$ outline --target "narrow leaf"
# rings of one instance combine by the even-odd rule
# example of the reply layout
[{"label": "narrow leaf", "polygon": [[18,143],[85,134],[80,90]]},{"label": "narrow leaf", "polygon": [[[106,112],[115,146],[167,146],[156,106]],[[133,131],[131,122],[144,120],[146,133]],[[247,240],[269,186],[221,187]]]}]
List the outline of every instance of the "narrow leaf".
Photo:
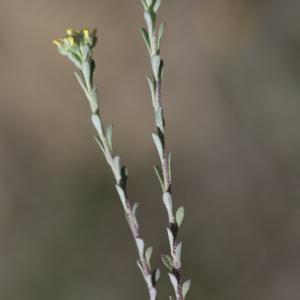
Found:
[{"label": "narrow leaf", "polygon": [[112,151],[113,150],[112,147],[112,133],[113,125],[111,124],[107,127],[106,134],[107,142],[108,142],[110,150]]},{"label": "narrow leaf", "polygon": [[142,239],[138,238],[136,240],[136,245],[137,243],[138,250],[140,257],[143,257],[144,255],[144,241]]},{"label": "narrow leaf", "polygon": [[191,280],[188,280],[184,282],[182,286],[182,291],[184,299],[189,290],[191,285]]},{"label": "narrow leaf", "polygon": [[155,87],[153,81],[153,80],[148,77],[146,77],[148,82],[151,94],[152,103],[154,108],[156,107],[155,98]]},{"label": "narrow leaf", "polygon": [[98,137],[94,136],[94,138],[96,142],[106,157],[106,152],[101,141]]},{"label": "narrow leaf", "polygon": [[99,134],[101,136],[103,131],[102,126],[101,120],[99,116],[96,114],[92,114],[91,120],[96,130]]},{"label": "narrow leaf", "polygon": [[164,186],[163,175],[161,169],[161,167],[156,165],[155,167],[154,165],[154,169],[157,176],[159,180],[162,190],[164,190]]},{"label": "narrow leaf", "polygon": [[163,158],[163,147],[160,139],[158,135],[154,133],[152,134],[153,140],[154,142],[158,152],[160,159],[161,161]]},{"label": "narrow leaf", "polygon": [[154,276],[153,276],[155,284],[159,279],[161,274],[159,269],[155,269],[154,272]]},{"label": "narrow leaf", "polygon": [[151,47],[150,42],[149,35],[146,29],[142,27],[140,30],[141,30],[141,33],[144,41],[146,45],[150,55],[151,53]]},{"label": "narrow leaf", "polygon": [[153,7],[153,11],[156,13],[157,13],[161,4],[161,0],[156,0]]},{"label": "narrow leaf", "polygon": [[145,254],[146,261],[149,267],[150,269],[151,267],[150,262],[153,251],[153,249],[154,248],[150,247],[146,249]]},{"label": "narrow leaf", "polygon": [[126,196],[124,191],[120,186],[116,184],[115,186],[117,190],[119,196],[125,211],[127,211]]},{"label": "narrow leaf", "polygon": [[153,36],[151,35],[153,34],[154,24],[153,19],[150,13],[151,12],[145,11],[144,16],[145,21],[148,29],[149,35]]},{"label": "narrow leaf", "polygon": [[184,209],[184,207],[180,207],[180,209],[179,207],[176,213],[176,222],[178,226],[179,227],[180,227],[183,221],[185,212]]},{"label": "narrow leaf", "polygon": [[161,68],[162,62],[161,57],[158,55],[154,55],[151,60],[152,68],[154,76],[157,82],[160,78]]},{"label": "narrow leaf", "polygon": [[172,258],[168,255],[161,255],[162,262],[163,262],[166,267],[167,267],[169,271],[172,271],[173,269],[173,263]]},{"label": "narrow leaf", "polygon": [[168,192],[164,192],[163,197],[163,201],[167,210],[169,219],[169,223],[174,223],[175,219],[174,221],[173,208],[173,206],[171,194]]},{"label": "narrow leaf", "polygon": [[170,273],[168,274],[171,282],[173,286],[176,293],[177,293],[178,287],[178,282],[176,278],[173,274]]},{"label": "narrow leaf", "polygon": [[159,28],[158,34],[157,49],[158,50],[160,50],[161,41],[165,30],[165,27],[166,23],[164,22],[162,23],[161,24]]}]

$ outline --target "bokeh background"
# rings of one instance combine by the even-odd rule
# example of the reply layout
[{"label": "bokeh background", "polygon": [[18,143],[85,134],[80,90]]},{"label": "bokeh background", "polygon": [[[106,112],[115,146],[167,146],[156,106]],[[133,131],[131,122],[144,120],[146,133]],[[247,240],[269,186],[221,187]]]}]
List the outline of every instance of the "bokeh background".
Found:
[{"label": "bokeh background", "polygon": [[[51,40],[64,35],[65,28],[96,27],[100,32],[100,41],[96,50],[97,77],[101,90],[101,105],[105,120],[114,124],[114,146],[128,166],[130,174],[129,188],[132,201],[140,202],[139,218],[146,241],[155,247],[153,265],[161,265],[159,254],[168,251],[165,229],[166,216],[160,197],[160,190],[152,168],[157,159],[150,135],[154,129],[151,102],[144,77],[149,73],[148,57],[138,30],[143,21],[139,0],[0,0],[0,294],[0,298],[8,300],[90,300],[147,299],[143,280],[135,264],[136,252],[113,185],[113,179],[92,137],[88,106],[83,94],[73,75],[74,68],[66,59],[58,54]],[[164,0],[159,19],[168,21],[162,48],[166,64],[163,97],[166,113],[169,149],[174,157],[174,191],[176,204],[185,206],[187,215],[180,236],[183,240],[184,277],[194,280],[189,299],[221,300],[297,300],[300,294],[300,116],[300,1],[294,0]],[[172,292],[165,272],[159,284],[162,300]]]}]

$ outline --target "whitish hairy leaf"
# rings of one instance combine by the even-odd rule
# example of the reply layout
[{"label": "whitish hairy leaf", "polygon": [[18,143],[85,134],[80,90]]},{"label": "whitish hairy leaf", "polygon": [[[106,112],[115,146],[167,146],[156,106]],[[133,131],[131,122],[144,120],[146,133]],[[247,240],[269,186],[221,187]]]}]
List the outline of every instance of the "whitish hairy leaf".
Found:
[{"label": "whitish hairy leaf", "polygon": [[100,117],[96,114],[93,114],[91,117],[92,124],[93,124],[96,130],[99,134],[101,136],[102,129],[102,125]]},{"label": "whitish hairy leaf", "polygon": [[176,278],[173,274],[170,273],[168,274],[171,282],[174,288],[175,292],[177,292],[178,286],[178,282]]},{"label": "whitish hairy leaf", "polygon": [[141,29],[141,33],[144,41],[146,45],[149,52],[150,55],[151,53],[151,47],[150,42],[149,35],[146,29],[142,27]]},{"label": "whitish hairy leaf", "polygon": [[159,279],[161,274],[159,269],[155,269],[154,272],[155,273],[154,276],[154,280],[156,283]]},{"label": "whitish hairy leaf", "polygon": [[159,180],[162,190],[164,190],[164,185],[163,176],[162,172],[161,167],[156,165],[155,167],[154,165],[154,169],[157,176]]},{"label": "whitish hairy leaf", "polygon": [[147,10],[144,14],[144,18],[148,29],[149,35],[152,35],[153,33],[154,27],[153,20],[150,13]]},{"label": "whitish hairy leaf", "polygon": [[151,60],[152,67],[154,78],[155,76],[155,78],[157,82],[160,78],[160,74],[162,61],[160,56],[158,55],[154,55]]},{"label": "whitish hairy leaf", "polygon": [[121,179],[121,160],[119,156],[115,156],[113,159],[113,163],[116,179],[117,182],[119,183]]},{"label": "whitish hairy leaf", "polygon": [[160,0],[156,0],[153,7],[153,10],[156,14],[158,11],[162,1]]},{"label": "whitish hairy leaf", "polygon": [[119,185],[115,185],[116,188],[121,201],[125,211],[127,211],[126,198],[125,192],[124,191]]},{"label": "whitish hairy leaf", "polygon": [[153,82],[152,79],[151,79],[148,77],[146,77],[148,82],[151,94],[152,103],[154,108],[156,107],[155,98],[155,87]]},{"label": "whitish hairy leaf", "polygon": [[139,254],[142,258],[144,255],[144,241],[142,239],[138,238],[137,240],[136,238],[136,242],[138,249]]},{"label": "whitish hairy leaf", "polygon": [[169,271],[172,271],[173,267],[173,263],[172,258],[168,255],[161,255],[162,262],[163,262],[166,267],[167,267]]},{"label": "whitish hairy leaf", "polygon": [[163,147],[160,139],[158,135],[154,133],[152,134],[153,140],[154,142],[158,152],[160,160],[164,159],[163,158]]},{"label": "whitish hairy leaf", "polygon": [[101,141],[98,137],[94,136],[94,138],[96,142],[106,157],[106,152]]},{"label": "whitish hairy leaf", "polygon": [[182,286],[182,291],[184,299],[189,290],[191,285],[191,280],[188,280],[184,282]]},{"label": "whitish hairy leaf", "polygon": [[154,248],[150,247],[146,249],[145,254],[146,261],[150,269],[150,262],[153,251],[153,249]]},{"label": "whitish hairy leaf", "polygon": [[112,152],[112,131],[113,127],[110,123],[110,125],[108,125],[106,132],[106,136],[109,147]]},{"label": "whitish hairy leaf", "polygon": [[172,231],[168,228],[167,227],[167,231],[169,242],[170,248],[170,252],[173,253],[174,239],[174,237]]},{"label": "whitish hairy leaf", "polygon": [[178,208],[178,209],[176,213],[176,222],[178,226],[179,227],[180,227],[183,221],[185,212],[183,207],[182,207]]},{"label": "whitish hairy leaf", "polygon": [[173,208],[173,206],[171,194],[168,192],[164,192],[163,197],[163,201],[167,210],[169,219],[169,223],[174,223],[175,219],[174,221]]},{"label": "whitish hairy leaf", "polygon": [[158,35],[157,47],[159,51],[160,49],[161,42],[164,32],[166,23],[164,22],[162,23],[161,24],[159,28]]}]

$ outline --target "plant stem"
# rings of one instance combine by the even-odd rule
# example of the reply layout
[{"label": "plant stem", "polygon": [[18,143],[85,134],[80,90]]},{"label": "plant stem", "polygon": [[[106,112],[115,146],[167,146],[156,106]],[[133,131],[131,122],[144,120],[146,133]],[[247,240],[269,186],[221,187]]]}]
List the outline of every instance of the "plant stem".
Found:
[{"label": "plant stem", "polygon": [[142,28],[141,31],[148,50],[152,69],[152,78],[147,78],[149,83],[154,111],[156,129],[157,133],[152,135],[160,160],[160,166],[155,166],[155,170],[161,184],[163,195],[163,201],[167,209],[169,225],[167,229],[170,246],[170,256],[166,255],[162,256],[163,261],[170,271],[169,276],[172,284],[174,288],[176,300],[184,300],[186,294],[190,286],[190,281],[183,283],[182,278],[181,254],[182,242],[177,240],[177,236],[179,228],[183,219],[184,210],[181,208],[177,211],[176,218],[174,213],[171,188],[172,184],[171,171],[171,156],[166,149],[166,145],[165,120],[161,97],[161,91],[163,70],[164,64],[163,60],[160,56],[160,44],[164,29],[164,24],[161,24],[157,33],[156,28],[156,23],[157,13],[161,3],[161,0],[141,0],[145,10],[144,17],[148,29]]},{"label": "plant stem", "polygon": [[136,203],[132,204],[128,197],[127,190],[127,183],[128,175],[126,167],[122,165],[120,157],[114,154],[112,144],[112,127],[110,124],[104,131],[104,126],[100,112],[98,100],[98,91],[93,79],[95,68],[95,63],[92,57],[92,49],[95,45],[97,40],[95,29],[91,34],[88,30],[75,31],[70,29],[66,38],[53,41],[57,45],[60,53],[67,56],[79,69],[79,73],[75,74],[89,102],[92,113],[91,118],[92,123],[96,129],[97,135],[95,139],[103,153],[106,160],[111,169],[115,179],[115,186],[122,204],[126,218],[136,245],[138,253],[138,257],[137,264],[142,274],[147,286],[150,300],[157,300],[157,294],[156,285],[161,272],[157,269],[151,270],[150,262],[152,251],[152,247],[145,249],[145,244],[143,239],[141,238],[139,226],[136,215],[138,204]]}]

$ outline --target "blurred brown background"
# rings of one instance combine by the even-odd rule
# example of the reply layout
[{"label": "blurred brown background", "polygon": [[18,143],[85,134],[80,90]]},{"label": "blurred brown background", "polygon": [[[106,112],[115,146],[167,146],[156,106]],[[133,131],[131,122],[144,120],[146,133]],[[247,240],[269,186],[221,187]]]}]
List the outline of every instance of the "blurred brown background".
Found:
[{"label": "blurred brown background", "polygon": [[[150,135],[154,129],[151,102],[144,77],[149,73],[148,57],[137,28],[143,23],[141,6],[138,0],[38,0],[1,0],[0,9],[0,300],[46,300],[147,299],[144,283],[135,263],[136,253],[120,204],[113,187],[113,179],[92,137],[88,106],[82,92],[73,75],[74,67],[64,58],[59,56],[51,40],[64,35],[65,28],[96,27],[100,32],[100,41],[95,53],[97,64],[97,80],[101,88],[101,106],[106,121],[114,123],[114,146],[129,168],[131,199],[141,203],[139,218],[146,241],[155,247],[153,264],[161,266],[159,254],[168,251],[165,229],[166,217],[160,198],[160,190],[152,168],[157,159]],[[174,156],[174,188],[176,204],[184,204],[187,214],[181,234],[184,244],[184,278],[192,278],[193,284],[189,299],[224,300],[289,300],[300,299],[300,184],[300,96],[300,2],[296,0],[164,0],[160,16],[168,23],[163,45],[163,55],[166,61],[164,93],[169,147]],[[171,287],[164,272],[159,288],[163,299],[167,299]]]}]

